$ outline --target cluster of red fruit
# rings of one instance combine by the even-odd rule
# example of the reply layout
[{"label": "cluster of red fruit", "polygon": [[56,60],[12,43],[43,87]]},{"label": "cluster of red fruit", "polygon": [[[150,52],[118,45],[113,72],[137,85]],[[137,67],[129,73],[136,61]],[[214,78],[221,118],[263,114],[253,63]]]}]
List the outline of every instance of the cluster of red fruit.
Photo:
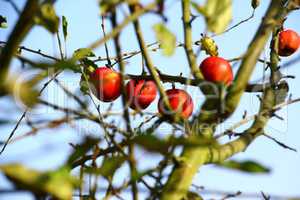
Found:
[{"label": "cluster of red fruit", "polygon": [[[91,74],[90,79],[94,87],[95,87],[98,99],[104,102],[110,102],[118,98],[121,93],[121,74],[107,67],[99,67]],[[155,99],[157,94],[157,90],[155,82],[151,80],[135,80],[131,79],[126,86],[126,94],[129,107],[135,110],[142,110],[147,108]],[[166,91],[166,93],[172,112],[166,109],[162,99],[159,100],[158,107],[159,112],[163,115],[170,115],[177,113],[181,117],[186,119],[193,113],[193,102],[191,96],[185,91],[181,89],[177,89],[173,88]],[[220,57],[213,56],[207,58],[201,63],[200,68],[206,80],[213,82],[221,82],[228,85],[233,81],[233,75],[231,67],[228,61]]]},{"label": "cluster of red fruit", "polygon": [[[91,74],[91,80],[96,90],[98,99],[104,102],[109,102],[113,101],[119,97],[121,93],[121,75],[112,69],[105,67],[100,67]],[[157,92],[156,84],[151,80],[130,80],[126,86],[126,92],[127,98],[130,108],[137,110],[142,110],[147,108],[154,100],[156,98]],[[205,59],[200,65],[200,69],[205,79],[206,80],[211,82],[222,83],[228,86],[233,80],[233,75],[230,63],[221,57],[212,56]],[[161,115],[170,115],[175,113],[181,117],[186,119],[193,113],[193,101],[190,95],[185,91],[181,89],[177,89],[173,88],[166,91],[172,113],[165,108],[162,98],[159,99],[158,108]],[[297,33],[291,30],[286,30],[279,33],[279,56],[288,56],[294,53],[300,47],[300,38]]]}]

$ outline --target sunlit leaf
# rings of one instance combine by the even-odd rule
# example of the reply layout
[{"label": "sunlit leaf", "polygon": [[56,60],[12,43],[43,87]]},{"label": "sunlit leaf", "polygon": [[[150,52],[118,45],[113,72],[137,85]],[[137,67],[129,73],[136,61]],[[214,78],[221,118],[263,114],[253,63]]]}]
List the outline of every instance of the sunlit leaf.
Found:
[{"label": "sunlit leaf", "polygon": [[192,1],[194,2],[191,2],[192,7],[199,13],[205,16],[206,16],[206,13],[204,7],[198,4],[200,3],[196,2]]},{"label": "sunlit leaf", "polygon": [[195,9],[201,14],[205,17],[208,30],[217,34],[221,33],[226,30],[227,26],[228,26],[232,19],[232,0],[221,0],[223,1],[217,0],[207,0],[205,5],[203,6],[197,4],[199,3],[193,2],[192,4]]},{"label": "sunlit leaf", "polygon": [[17,188],[21,189],[28,190],[38,195],[51,195],[56,199],[69,200],[72,198],[73,188],[77,183],[76,179],[70,176],[69,172],[66,168],[62,168],[56,171],[46,172],[40,172],[26,167],[19,164],[8,164],[6,165],[0,165],[0,171],[13,183],[14,183]]},{"label": "sunlit leaf", "polygon": [[26,80],[25,81],[23,76],[16,76],[14,77],[10,77],[8,81],[5,85],[6,86],[6,90],[11,94],[18,103],[22,103],[25,106],[31,108],[38,102],[38,99],[39,93],[36,87],[36,85],[38,82],[31,80],[33,79]]},{"label": "sunlit leaf", "polygon": [[157,24],[153,26],[153,28],[156,34],[156,38],[159,43],[160,43],[161,47],[163,50],[163,54],[167,56],[171,56],[174,52],[176,47],[176,38],[174,34],[168,30],[168,28],[163,24]]},{"label": "sunlit leaf", "polygon": [[75,52],[74,50],[73,57],[75,60],[79,60],[89,57],[94,57],[95,55],[92,51],[91,49],[87,48],[81,48],[77,49]]},{"label": "sunlit leaf", "polygon": [[218,164],[218,166],[225,168],[242,171],[242,172],[253,173],[269,173],[270,171],[270,169],[257,162],[249,160],[245,161],[239,161],[229,160],[231,161],[226,161],[222,163]]},{"label": "sunlit leaf", "polygon": [[52,4],[48,3],[44,3],[46,4],[42,4],[39,12],[36,18],[35,17],[35,22],[43,26],[52,33],[54,33],[58,32],[59,22],[59,18],[56,14],[55,10]]}]

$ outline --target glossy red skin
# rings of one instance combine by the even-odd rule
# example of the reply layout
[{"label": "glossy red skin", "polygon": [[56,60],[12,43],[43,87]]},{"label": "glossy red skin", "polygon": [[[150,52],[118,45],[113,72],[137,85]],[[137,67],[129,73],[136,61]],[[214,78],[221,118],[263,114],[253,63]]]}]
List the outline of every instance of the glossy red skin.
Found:
[{"label": "glossy red skin", "polygon": [[127,97],[129,104],[129,105],[132,109],[139,110],[146,109],[155,99],[157,94],[157,90],[156,85],[153,81],[137,80],[131,80],[127,83],[126,87]]},{"label": "glossy red skin", "polygon": [[281,31],[279,34],[279,51],[278,53],[279,55],[284,57],[289,56],[296,52],[297,50],[300,46],[300,37],[295,31],[291,30],[288,29],[288,30]]},{"label": "glossy red skin", "polygon": [[97,95],[98,99],[104,102],[110,102],[116,99],[120,96],[121,92],[121,75],[117,72],[112,69],[105,67],[101,67],[97,69],[90,75],[90,79],[93,85]]},{"label": "glossy red skin", "polygon": [[171,112],[167,110],[164,106],[162,99],[161,97],[158,104],[158,109],[161,114],[164,115],[174,115],[179,112],[180,117],[186,119],[190,117],[193,111],[193,107],[194,107],[192,98],[191,97],[186,91],[179,89],[170,89],[166,91],[170,105],[172,109],[172,111]]},{"label": "glossy red skin", "polygon": [[215,56],[211,56],[202,61],[202,63],[200,65],[200,69],[205,79],[205,80],[217,83],[222,83],[226,85],[230,85],[232,83],[233,79],[233,74],[232,69],[230,63],[226,60],[220,57]]}]

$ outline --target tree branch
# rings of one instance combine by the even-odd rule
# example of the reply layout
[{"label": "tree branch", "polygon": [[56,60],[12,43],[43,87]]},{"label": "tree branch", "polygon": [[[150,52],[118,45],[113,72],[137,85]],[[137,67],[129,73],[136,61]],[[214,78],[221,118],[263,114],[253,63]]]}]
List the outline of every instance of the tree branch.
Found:
[{"label": "tree branch", "polygon": [[[274,27],[279,26],[284,18],[288,13],[288,9],[283,7],[286,1],[278,0],[272,0],[272,1],[264,18],[254,38],[250,44],[247,52],[245,56],[242,61],[241,65],[238,71],[235,79],[226,97],[226,115],[231,115],[234,111],[239,103],[241,97],[247,85],[253,71],[256,63]],[[289,1],[289,6],[292,1]]]},{"label": "tree branch", "polygon": [[192,46],[192,30],[191,23],[190,0],[182,0],[182,6],[183,20],[184,38],[185,44],[184,42],[184,47],[192,73],[193,74],[195,78],[200,80],[203,79],[203,76],[198,67],[196,61],[196,57],[193,51]]},{"label": "tree branch", "polygon": [[38,0],[28,0],[20,16],[18,21],[9,37],[7,44],[4,47],[0,55],[0,80],[2,80],[0,84],[0,91],[6,91],[5,86],[5,84],[9,68],[10,63],[13,56],[18,49],[19,44],[20,44],[34,24],[34,16],[37,12],[39,8]]}]

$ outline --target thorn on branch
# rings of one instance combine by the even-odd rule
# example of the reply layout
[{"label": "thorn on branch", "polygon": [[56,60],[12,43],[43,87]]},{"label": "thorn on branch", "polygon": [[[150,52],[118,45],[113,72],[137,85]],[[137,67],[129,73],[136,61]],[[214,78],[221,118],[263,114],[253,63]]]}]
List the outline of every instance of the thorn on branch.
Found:
[{"label": "thorn on branch", "polygon": [[274,117],[282,121],[284,121],[284,118],[275,113],[272,113],[272,117]]},{"label": "thorn on branch", "polygon": [[262,190],[261,192],[262,196],[264,200],[270,200],[271,199],[270,195],[266,195]]}]

